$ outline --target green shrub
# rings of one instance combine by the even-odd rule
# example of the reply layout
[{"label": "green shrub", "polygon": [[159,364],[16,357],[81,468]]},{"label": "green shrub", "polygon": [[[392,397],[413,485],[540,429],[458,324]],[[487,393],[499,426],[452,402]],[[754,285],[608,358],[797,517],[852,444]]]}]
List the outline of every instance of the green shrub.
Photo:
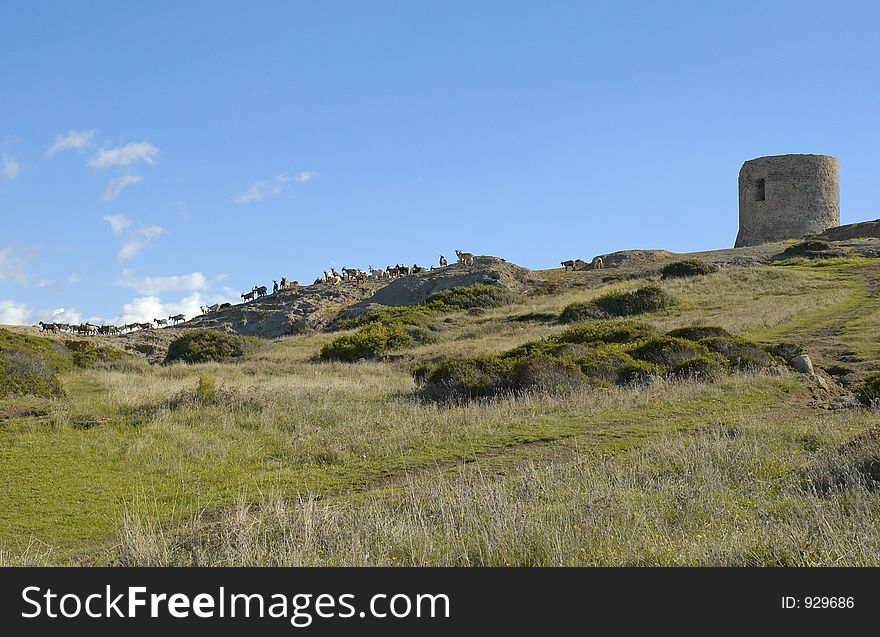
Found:
[{"label": "green shrub", "polygon": [[699,342],[711,351],[719,354],[726,358],[730,365],[742,370],[752,370],[766,368],[772,366],[777,362],[773,356],[756,345],[746,340],[733,337],[709,337]]},{"label": "green shrub", "polygon": [[702,380],[715,381],[721,378],[729,372],[729,365],[727,359],[720,355],[715,353],[706,355],[693,358],[685,361],[674,366],[671,371],[672,375],[679,378],[693,378]]},{"label": "green shrub", "polygon": [[427,376],[421,391],[422,396],[433,400],[464,399],[493,396],[510,389],[511,385],[509,378],[514,364],[513,360],[497,357],[478,357],[474,358],[457,358],[451,359],[435,367]]},{"label": "green shrub", "polygon": [[485,284],[475,284],[470,286],[459,286],[440,291],[430,296],[425,302],[426,307],[439,311],[468,310],[478,308],[491,308],[504,306],[514,302],[518,297],[509,289],[498,286]]},{"label": "green shrub", "polygon": [[576,364],[569,360],[543,355],[534,355],[517,360],[513,367],[510,378],[512,387],[518,390],[535,390],[554,391],[575,387],[586,383],[587,379]]},{"label": "green shrub", "polygon": [[206,372],[199,373],[199,380],[196,392],[196,396],[199,401],[205,403],[209,403],[214,402],[217,396],[217,380],[215,376]]},{"label": "green shrub", "polygon": [[568,323],[593,319],[629,316],[662,310],[671,307],[674,303],[674,299],[660,288],[656,286],[646,286],[632,291],[617,291],[604,294],[590,301],[570,304],[564,308],[559,318],[560,322]]},{"label": "green shrub", "polygon": [[[81,368],[112,367],[132,361],[135,357],[121,350],[115,348],[102,346],[100,347],[83,348],[83,351],[74,351],[73,356],[73,361],[76,366]],[[83,343],[90,343],[90,341],[83,341]]]},{"label": "green shrub", "polygon": [[644,384],[648,383],[651,379],[663,376],[665,371],[662,367],[645,361],[633,360],[632,362],[620,368],[618,372],[617,380],[617,384],[622,386]]},{"label": "green shrub", "polygon": [[732,335],[723,328],[715,326],[698,326],[689,326],[675,329],[668,332],[667,335],[672,337],[695,341],[699,341],[706,338],[719,337],[732,338]]},{"label": "green shrub", "polygon": [[0,398],[12,395],[31,395],[49,398],[62,396],[64,392],[55,372],[43,356],[38,353],[23,351],[2,351],[0,355]]},{"label": "green shrub", "polygon": [[259,343],[258,339],[206,329],[190,330],[190,331],[171,342],[164,363],[169,363],[180,361],[188,363],[198,363],[214,361],[226,361],[241,357],[255,349]]},{"label": "green shrub", "polygon": [[356,332],[338,337],[323,347],[320,353],[320,357],[325,360],[354,361],[381,357],[392,349],[412,344],[414,342],[424,342],[431,339],[431,334],[423,328],[412,326],[407,326],[400,323],[376,323],[367,324],[360,328]]},{"label": "green shrub", "polygon": [[614,384],[619,383],[621,370],[634,365],[636,361],[619,346],[612,345],[595,349],[582,356],[578,357],[574,360],[585,375],[591,378],[596,378]]},{"label": "green shrub", "polygon": [[690,277],[710,274],[718,271],[719,269],[717,265],[694,259],[687,259],[668,264],[661,269],[661,278],[664,279]]},{"label": "green shrub", "polygon": [[812,239],[808,239],[788,247],[782,254],[787,257],[812,256],[821,256],[821,253],[825,252],[831,249],[831,245],[827,241]]},{"label": "green shrub", "polygon": [[599,343],[628,343],[633,342],[654,336],[656,332],[652,326],[642,322],[631,320],[602,320],[573,326],[567,329],[552,339],[557,343],[578,343],[582,344]]},{"label": "green shrub", "polygon": [[0,329],[0,352],[22,352],[35,354],[47,363],[54,371],[59,372],[71,369],[72,365],[72,358],[70,353],[59,341],[43,337],[21,334],[4,329]]},{"label": "green shrub", "polygon": [[383,307],[370,309],[367,313],[353,319],[342,320],[337,323],[336,327],[340,329],[350,329],[360,327],[372,323],[390,324],[394,323],[414,326],[429,327],[433,324],[434,314],[432,310],[423,306],[405,306],[401,307]]},{"label": "green shrub", "polygon": [[668,368],[673,368],[685,362],[698,357],[708,356],[709,350],[703,345],[684,339],[667,336],[661,336],[645,342],[629,352],[634,358]]},{"label": "green shrub", "polygon": [[876,406],[880,405],[880,372],[867,375],[863,383],[856,392],[856,396],[865,406]]}]

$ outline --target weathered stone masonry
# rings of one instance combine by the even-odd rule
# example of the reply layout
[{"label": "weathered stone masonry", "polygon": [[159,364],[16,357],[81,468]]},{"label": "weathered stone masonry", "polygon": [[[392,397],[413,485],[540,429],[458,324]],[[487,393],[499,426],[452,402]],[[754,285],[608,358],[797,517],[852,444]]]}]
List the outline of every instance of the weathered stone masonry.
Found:
[{"label": "weathered stone masonry", "polygon": [[744,163],[739,174],[739,232],[734,247],[751,246],[770,242],[802,238],[840,225],[839,194],[839,162],[835,157],[820,155],[782,155],[757,158]]}]

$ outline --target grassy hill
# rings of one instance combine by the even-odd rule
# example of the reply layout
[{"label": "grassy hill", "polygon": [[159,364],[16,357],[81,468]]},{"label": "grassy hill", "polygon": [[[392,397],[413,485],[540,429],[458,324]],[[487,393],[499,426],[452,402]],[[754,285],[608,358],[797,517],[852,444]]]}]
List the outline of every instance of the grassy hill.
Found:
[{"label": "grassy hill", "polygon": [[[0,496],[0,563],[124,564],[623,565],[840,565],[880,563],[880,495],[880,440],[877,409],[855,408],[852,396],[880,366],[880,260],[845,252],[827,258],[751,259],[752,252],[732,251],[720,270],[690,277],[662,277],[661,269],[674,255],[594,272],[530,272],[529,285],[500,294],[476,288],[449,288],[414,308],[383,308],[368,304],[319,331],[227,347],[211,363],[158,365],[130,357],[79,357],[59,339],[46,339],[0,330],[0,356],[21,350],[46,360],[64,391],[47,397],[18,390],[0,398],[0,458],[5,484]],[[684,373],[665,363],[628,383],[596,378],[587,359],[612,352],[643,363],[649,339],[695,325],[720,328],[769,357],[760,366],[743,365],[712,351],[724,374]],[[544,361],[561,361],[578,381],[506,383],[486,398],[435,400],[422,391],[427,373],[453,360],[515,360],[521,348],[539,348]],[[592,331],[619,320],[638,321],[643,328],[627,342],[572,342],[565,331],[584,324]],[[818,369],[816,378],[796,373],[778,353],[781,343],[808,353]],[[655,306],[619,302],[644,287],[658,287],[666,301]],[[572,303],[591,312],[581,324],[558,319]],[[607,313],[622,307],[639,312],[622,318]],[[361,353],[335,360],[332,351]],[[199,344],[200,357],[216,339]]]}]

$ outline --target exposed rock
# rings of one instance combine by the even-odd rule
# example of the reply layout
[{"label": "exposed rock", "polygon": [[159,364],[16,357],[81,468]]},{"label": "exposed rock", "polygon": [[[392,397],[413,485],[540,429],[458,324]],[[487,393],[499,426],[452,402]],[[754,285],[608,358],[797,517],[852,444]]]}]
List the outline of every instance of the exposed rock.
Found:
[{"label": "exposed rock", "polygon": [[808,354],[803,354],[796,356],[788,361],[789,365],[797,372],[813,376],[815,376],[815,371],[811,360]]},{"label": "exposed rock", "polygon": [[833,410],[854,409],[859,409],[863,407],[862,403],[852,394],[837,396],[832,403],[831,407]]}]

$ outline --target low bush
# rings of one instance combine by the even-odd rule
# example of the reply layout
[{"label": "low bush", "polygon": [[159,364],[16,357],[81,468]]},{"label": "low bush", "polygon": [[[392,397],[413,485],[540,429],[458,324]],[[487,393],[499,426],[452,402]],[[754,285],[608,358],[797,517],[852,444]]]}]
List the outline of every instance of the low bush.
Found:
[{"label": "low bush", "polygon": [[50,398],[62,396],[64,392],[55,372],[43,356],[37,353],[22,351],[2,351],[0,355],[0,398],[12,395],[29,395]]},{"label": "low bush", "polygon": [[423,306],[403,306],[401,307],[387,307],[373,308],[366,313],[356,318],[339,321],[335,326],[339,329],[350,329],[360,327],[372,323],[390,324],[395,323],[414,326],[431,327],[434,320],[434,314],[431,309]]},{"label": "low bush", "polygon": [[808,239],[795,244],[785,249],[782,254],[787,257],[812,256],[821,256],[821,253],[825,252],[831,249],[831,245],[827,241],[812,239]]},{"label": "low bush", "polygon": [[596,319],[629,316],[662,310],[674,306],[674,299],[657,286],[646,286],[632,291],[620,291],[610,292],[586,302],[573,303],[565,307],[559,317],[560,322],[567,323]]},{"label": "low bush", "polygon": [[710,352],[706,347],[700,344],[684,339],[667,336],[661,336],[650,340],[632,349],[630,353],[634,358],[668,368],[673,368],[685,362],[696,358],[708,356]]},{"label": "low bush", "polygon": [[199,329],[190,331],[171,342],[165,360],[166,364],[179,361],[190,363],[198,363],[216,361],[227,361],[242,357],[255,349],[259,343],[258,339],[206,329]]},{"label": "low bush", "polygon": [[664,279],[690,277],[710,274],[718,271],[719,269],[717,265],[693,259],[687,259],[668,264],[661,269],[661,278]]},{"label": "low bush", "polygon": [[860,402],[867,406],[880,406],[880,372],[867,375],[863,383],[856,392],[856,396]]},{"label": "low bush", "polygon": [[668,332],[667,335],[672,337],[681,338],[688,340],[697,341],[707,338],[719,337],[732,338],[732,335],[723,328],[715,326],[689,326],[675,329]]},{"label": "low bush", "polygon": [[574,387],[585,384],[587,379],[578,366],[573,362],[566,359],[539,354],[523,358],[516,361],[511,371],[510,378],[510,385],[516,390],[530,390],[557,391]]},{"label": "low bush", "polygon": [[410,326],[395,322],[387,323],[374,322],[366,324],[353,333],[340,336],[324,346],[321,350],[320,357],[325,360],[333,360],[349,362],[366,359],[378,358],[386,354],[392,349],[409,345],[415,342],[426,342],[432,337],[426,329],[416,326]]},{"label": "low bush", "polygon": [[424,375],[425,380],[421,390],[422,396],[434,400],[467,399],[493,396],[511,388],[510,377],[514,364],[514,360],[497,357],[476,357],[474,358],[454,358],[440,364]]},{"label": "low bush", "polygon": [[715,381],[721,378],[729,372],[729,364],[726,358],[716,353],[710,353],[710,354],[689,359],[674,366],[671,370],[673,376],[679,378],[690,378],[708,381]]},{"label": "low bush", "polygon": [[0,352],[21,352],[34,354],[44,361],[56,372],[66,371],[72,368],[72,360],[71,353],[59,341],[43,337],[26,335],[0,328]]},{"label": "low bush", "polygon": [[426,307],[439,311],[445,311],[468,310],[478,308],[493,308],[507,305],[515,301],[517,297],[513,292],[506,288],[498,286],[485,284],[476,284],[469,286],[460,286],[446,289],[431,295],[425,302]]},{"label": "low bush", "polygon": [[[127,363],[131,362],[136,357],[114,347],[98,347],[86,348],[82,351],[75,351],[73,354],[73,361],[76,366],[82,368],[108,367],[113,368],[125,368]],[[88,343],[91,341],[82,341]]]},{"label": "low bush", "polygon": [[582,344],[599,343],[629,343],[655,336],[657,331],[647,323],[631,320],[603,320],[572,326],[556,336],[553,340],[559,343],[577,343]]},{"label": "low bush", "polygon": [[741,370],[754,370],[763,369],[775,365],[777,361],[774,356],[752,343],[743,339],[732,337],[712,337],[701,339],[700,343],[711,351],[721,355],[733,366]]},{"label": "low bush", "polygon": [[[616,384],[620,382],[621,370],[635,366],[636,361],[618,345],[611,345],[595,349],[582,356],[578,357],[574,360],[584,374],[591,378],[596,378],[609,383]],[[622,384],[627,384],[630,380],[624,380]]]}]

